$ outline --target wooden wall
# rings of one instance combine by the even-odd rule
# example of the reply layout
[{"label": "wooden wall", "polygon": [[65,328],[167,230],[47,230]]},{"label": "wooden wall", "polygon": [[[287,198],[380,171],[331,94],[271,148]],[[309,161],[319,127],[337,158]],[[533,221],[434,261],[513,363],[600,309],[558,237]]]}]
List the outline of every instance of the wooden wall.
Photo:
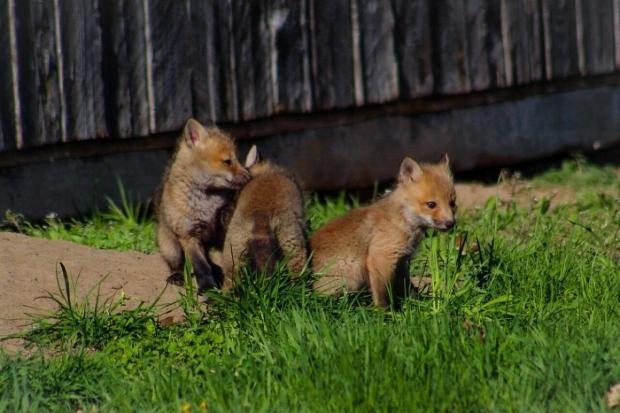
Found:
[{"label": "wooden wall", "polygon": [[54,143],[111,137],[120,138],[141,136],[178,130],[189,116],[219,122],[240,122],[288,113],[304,113],[434,96],[465,94],[527,84],[610,73],[620,69],[620,0],[160,0],[3,0],[0,9],[0,152]]}]

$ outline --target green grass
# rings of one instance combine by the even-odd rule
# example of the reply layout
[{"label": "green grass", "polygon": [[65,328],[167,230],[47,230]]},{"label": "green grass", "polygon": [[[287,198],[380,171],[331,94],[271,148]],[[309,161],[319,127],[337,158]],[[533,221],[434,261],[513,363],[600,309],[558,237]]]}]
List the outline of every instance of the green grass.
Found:
[{"label": "green grass", "polygon": [[564,185],[580,189],[588,187],[595,187],[608,186],[616,189],[620,189],[619,171],[617,166],[609,165],[594,165],[587,162],[583,156],[576,155],[573,159],[564,160],[558,168],[553,168],[533,178],[531,183],[543,186],[548,185]]},{"label": "green grass", "polygon": [[138,204],[132,203],[131,199],[125,192],[122,185],[118,185],[122,204],[118,205],[108,198],[108,211],[104,212],[97,211],[85,219],[72,219],[68,221],[64,221],[53,215],[48,216],[43,223],[34,225],[26,221],[19,214],[6,213],[4,226],[22,233],[33,236],[54,240],[64,240],[103,249],[112,249],[124,251],[133,250],[148,253],[153,252],[157,249],[153,222],[148,215],[146,209]]},{"label": "green grass", "polygon": [[[366,294],[354,294],[338,299],[316,296],[308,287],[311,275],[292,282],[281,267],[270,277],[249,273],[232,297],[210,294],[215,304],[204,312],[190,290],[180,301],[188,316],[185,322],[168,326],[158,323],[155,307],[146,306],[127,312],[114,312],[122,297],[85,304],[72,300],[70,275],[60,272],[57,299],[61,307],[49,320],[39,320],[26,339],[41,350],[29,356],[0,356],[0,411],[15,412],[48,411],[205,411],[262,411],[334,411],[390,412],[431,411],[606,412],[605,393],[611,385],[620,381],[620,208],[617,176],[596,185],[579,183],[578,171],[563,171],[564,179],[589,196],[576,196],[575,203],[550,209],[544,199],[522,207],[489,200],[483,209],[461,213],[458,226],[452,233],[429,233],[412,264],[412,275],[432,275],[434,292],[405,302],[401,311],[382,311],[371,307]],[[353,202],[344,195],[324,200],[313,196],[308,206],[309,225],[312,230],[350,208]],[[146,233],[151,221],[144,219],[136,235]],[[113,248],[140,244],[130,237]],[[589,165],[594,173],[608,174]]]}]

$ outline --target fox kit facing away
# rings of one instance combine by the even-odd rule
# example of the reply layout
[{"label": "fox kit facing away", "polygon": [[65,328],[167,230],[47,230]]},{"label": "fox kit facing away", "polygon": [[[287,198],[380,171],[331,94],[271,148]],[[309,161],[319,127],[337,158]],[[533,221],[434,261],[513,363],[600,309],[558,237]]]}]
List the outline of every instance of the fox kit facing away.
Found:
[{"label": "fox kit facing away", "polygon": [[248,184],[240,191],[236,206],[228,227],[222,253],[222,265],[225,275],[224,288],[230,288],[236,272],[244,265],[251,265],[256,271],[273,271],[273,266],[278,259],[285,258],[291,272],[298,273],[302,271],[307,259],[303,197],[301,190],[291,174],[282,168],[266,162],[258,162],[257,147],[253,146],[247,156],[245,165],[249,170],[252,177]]},{"label": "fox kit facing away", "polygon": [[393,191],[380,200],[367,207],[354,210],[320,228],[310,239],[310,249],[313,253],[312,264],[314,272],[326,274],[315,282],[314,289],[329,294],[337,294],[343,290],[352,291],[370,288],[375,306],[388,306],[388,288],[392,288],[394,295],[399,298],[405,294],[409,284],[409,261],[426,229],[450,230],[455,224],[456,197],[447,157],[438,164],[419,164],[410,158],[402,160],[398,177],[398,183]]},{"label": "fox kit facing away", "polygon": [[156,218],[158,222],[158,242],[161,254],[172,272],[167,281],[174,284],[182,284],[183,280],[184,253],[188,256],[192,263],[197,281],[199,292],[221,285],[222,279],[221,269],[212,263],[207,252],[212,247],[221,248],[224,232],[221,226],[220,214],[225,207],[233,201],[238,191],[249,179],[249,172],[237,161],[235,146],[231,138],[215,127],[205,129],[197,120],[189,119],[179,140],[176,154],[165,173],[160,191],[156,196],[155,205]]}]

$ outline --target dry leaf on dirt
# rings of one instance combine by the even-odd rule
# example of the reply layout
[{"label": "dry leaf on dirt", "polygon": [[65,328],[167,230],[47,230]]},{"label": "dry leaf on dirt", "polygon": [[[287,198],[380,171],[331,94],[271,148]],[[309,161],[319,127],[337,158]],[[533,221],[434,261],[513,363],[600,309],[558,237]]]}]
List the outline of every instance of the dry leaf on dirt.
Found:
[{"label": "dry leaf on dirt", "polygon": [[619,406],[620,404],[620,383],[616,384],[610,388],[607,394],[607,404],[609,408],[613,408]]},{"label": "dry leaf on dirt", "polygon": [[184,320],[182,316],[178,317],[180,316],[170,315],[172,316],[167,316],[159,319],[159,323],[163,326],[169,326],[182,323]]},{"label": "dry leaf on dirt", "polygon": [[419,293],[423,292],[429,292],[431,288],[432,284],[432,277],[410,277],[410,281],[415,290]]}]

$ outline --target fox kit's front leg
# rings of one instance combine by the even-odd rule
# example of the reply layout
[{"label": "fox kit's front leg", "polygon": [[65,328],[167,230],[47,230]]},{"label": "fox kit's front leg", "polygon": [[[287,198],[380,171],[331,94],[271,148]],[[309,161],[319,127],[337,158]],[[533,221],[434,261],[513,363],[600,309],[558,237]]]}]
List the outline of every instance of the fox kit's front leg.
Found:
[{"label": "fox kit's front leg", "polygon": [[209,289],[218,287],[218,276],[221,275],[221,269],[214,264],[210,262],[204,249],[200,241],[194,238],[186,238],[181,240],[182,247],[187,254],[192,264],[197,283],[199,293],[203,292]]},{"label": "fox kit's front leg", "polygon": [[170,274],[167,280],[168,283],[176,285],[182,286],[184,282],[183,274],[184,258],[184,253],[182,247],[174,233],[163,223],[158,225],[158,242],[161,255],[167,264],[170,270]]},{"label": "fox kit's front leg", "polygon": [[391,285],[398,262],[398,257],[386,252],[384,248],[371,246],[368,253],[367,262],[367,266],[369,281],[369,287],[372,294],[374,304],[378,306],[385,307],[389,306],[389,289]]}]

